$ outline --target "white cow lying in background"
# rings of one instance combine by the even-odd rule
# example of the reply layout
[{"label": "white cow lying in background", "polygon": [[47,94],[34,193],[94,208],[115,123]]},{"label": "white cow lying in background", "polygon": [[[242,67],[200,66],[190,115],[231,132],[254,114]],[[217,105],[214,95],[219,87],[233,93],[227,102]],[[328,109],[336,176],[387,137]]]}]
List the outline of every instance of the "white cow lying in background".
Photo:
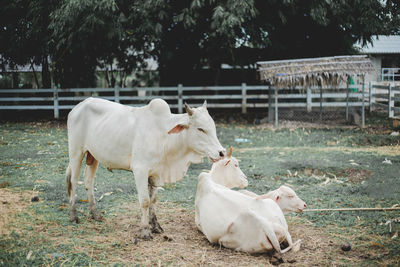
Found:
[{"label": "white cow lying in background", "polygon": [[285,214],[292,211],[301,213],[306,206],[307,206],[305,202],[298,197],[294,190],[287,186],[283,185],[277,189],[262,195],[257,195],[257,194],[247,190],[240,190],[240,192],[254,198],[261,199],[270,199],[274,200]]},{"label": "white cow lying in background", "polygon": [[[217,165],[214,165],[210,173],[202,172],[199,176],[195,203],[196,213],[195,221],[198,229],[204,233],[208,240],[212,243],[218,243],[226,247],[246,252],[255,253],[274,249],[280,253],[283,253],[291,249],[298,251],[300,244],[300,239],[294,244],[289,233],[287,224],[282,211],[275,201],[268,199],[258,199],[230,189],[224,185],[218,184],[215,181],[224,183],[231,187],[244,185],[241,178],[242,172],[236,171],[237,176],[230,176],[225,173],[233,174],[228,169],[233,167],[239,169],[238,165],[220,164],[224,162],[232,162],[234,158],[231,157],[218,162],[220,170],[217,178],[215,172]],[[289,241],[289,247],[281,251],[280,243],[285,240]],[[227,171],[221,171],[222,167],[226,167]]]}]

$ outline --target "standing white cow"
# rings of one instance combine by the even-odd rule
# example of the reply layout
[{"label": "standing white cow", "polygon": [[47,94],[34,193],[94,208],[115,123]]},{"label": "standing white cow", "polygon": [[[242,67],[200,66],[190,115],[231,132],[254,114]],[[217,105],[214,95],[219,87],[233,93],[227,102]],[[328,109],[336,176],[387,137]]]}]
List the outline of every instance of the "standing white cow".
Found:
[{"label": "standing white cow", "polygon": [[172,114],[167,103],[161,99],[154,99],[148,105],[141,107],[131,107],[97,98],[89,98],[74,107],[68,116],[67,126],[68,130],[69,156],[69,164],[67,170],[67,189],[70,203],[69,214],[71,221],[79,222],[76,212],[75,201],[76,187],[80,173],[81,163],[86,154],[86,165],[84,177],[92,217],[96,220],[101,220],[101,216],[96,209],[93,191],[94,178],[99,162],[105,165],[109,169],[120,169],[133,171],[142,213],[140,232],[141,237],[147,239],[151,238],[151,231],[156,233],[163,232],[156,218],[154,205],[156,201],[157,187],[169,183],[181,180],[185,175],[190,163],[200,163],[203,156],[208,156],[211,161],[215,162],[224,157],[226,152],[221,145],[217,137],[215,123],[208,113],[205,101],[202,107],[192,109],[185,104],[187,114]]},{"label": "standing white cow", "polygon": [[[198,229],[204,233],[208,240],[212,243],[218,243],[226,247],[250,253],[261,252],[273,249],[280,253],[284,253],[290,249],[298,250],[300,245],[300,239],[294,244],[288,230],[288,226],[282,211],[275,201],[268,199],[258,199],[230,189],[213,181],[212,174],[203,172],[199,176],[195,204],[195,218]],[[286,239],[290,246],[284,250],[281,250],[280,245]]]},{"label": "standing white cow", "polygon": [[301,213],[307,206],[305,202],[298,197],[294,190],[287,186],[283,185],[277,189],[262,195],[257,195],[256,193],[246,190],[240,190],[239,192],[258,199],[266,199],[268,198],[274,200],[279,206],[283,212],[285,214],[289,212],[297,212]]}]

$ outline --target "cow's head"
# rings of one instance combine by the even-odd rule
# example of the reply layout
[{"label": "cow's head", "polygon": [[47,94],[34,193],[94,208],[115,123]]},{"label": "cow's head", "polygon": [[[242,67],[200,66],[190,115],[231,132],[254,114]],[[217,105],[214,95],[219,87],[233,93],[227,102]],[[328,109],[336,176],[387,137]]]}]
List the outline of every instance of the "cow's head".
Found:
[{"label": "cow's head", "polygon": [[232,154],[232,147],[225,158],[213,164],[212,168],[210,173],[213,181],[216,183],[223,185],[229,188],[237,187],[242,188],[247,187],[248,183],[247,178],[240,168],[239,163],[237,159],[231,156]]},{"label": "cow's head", "polygon": [[273,197],[283,212],[286,213],[291,211],[298,212],[302,212],[305,207],[306,209],[306,203],[298,197],[294,190],[287,186],[282,185],[279,189],[275,190]]},{"label": "cow's head", "polygon": [[201,107],[195,108],[191,108],[185,102],[185,108],[189,118],[187,124],[181,124],[177,125],[169,131],[169,134],[176,133],[186,130],[187,132],[187,140],[189,148],[199,154],[208,156],[212,162],[216,162],[224,157],[225,157],[226,151],[221,145],[217,137],[216,131],[216,127],[214,121],[209,114],[206,105],[206,100]]}]

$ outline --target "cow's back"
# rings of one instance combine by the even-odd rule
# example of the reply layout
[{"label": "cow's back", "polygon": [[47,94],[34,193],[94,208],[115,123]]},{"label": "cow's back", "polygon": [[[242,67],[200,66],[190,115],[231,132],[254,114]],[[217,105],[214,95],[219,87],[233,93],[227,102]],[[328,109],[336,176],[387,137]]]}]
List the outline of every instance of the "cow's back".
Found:
[{"label": "cow's back", "polygon": [[168,116],[170,113],[168,105],[162,100],[152,100],[149,105],[137,108],[128,106],[97,98],[89,98],[76,106],[69,114],[67,123],[68,131],[69,150],[70,154],[81,153],[88,151],[98,160],[109,168],[124,169],[131,170],[132,157],[146,157],[145,153],[135,153],[134,149],[139,150],[141,146],[146,147],[146,154],[151,154],[152,139],[161,139],[163,138],[152,136],[160,133],[161,121],[164,116]]}]

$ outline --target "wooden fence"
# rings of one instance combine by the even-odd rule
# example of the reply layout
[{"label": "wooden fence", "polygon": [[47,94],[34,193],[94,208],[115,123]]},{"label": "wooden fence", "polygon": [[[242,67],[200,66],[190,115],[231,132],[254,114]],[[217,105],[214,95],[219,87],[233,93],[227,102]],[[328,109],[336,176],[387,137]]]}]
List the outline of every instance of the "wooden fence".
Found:
[{"label": "wooden fence", "polygon": [[384,85],[374,84],[370,84],[369,88],[370,100],[369,98],[370,104],[370,111],[374,110],[378,108],[381,108],[387,111],[389,118],[400,118],[400,85],[395,86],[391,84]]},{"label": "wooden fence", "polygon": [[195,105],[202,104],[205,99],[208,103],[208,108],[227,109],[239,109],[243,113],[247,113],[248,109],[264,109],[268,108],[269,114],[273,114],[276,126],[278,122],[278,108],[288,108],[305,109],[309,112],[316,110],[345,108],[347,120],[349,118],[349,107],[358,107],[362,109],[362,120],[364,125],[364,107],[370,105],[371,101],[368,101],[368,94],[364,94],[364,85],[351,85],[352,88],[345,87],[337,88],[322,88],[316,87],[304,89],[297,88],[283,89],[276,90],[268,86],[251,86],[244,84],[236,86],[183,87],[182,85],[171,87],[109,88],[39,89],[0,89],[0,110],[33,110],[40,109],[53,110],[55,118],[59,118],[60,110],[70,110],[79,102],[91,96],[97,97],[132,106],[140,106],[155,98],[161,98],[168,102],[171,108],[179,113],[183,113],[184,102]]}]

